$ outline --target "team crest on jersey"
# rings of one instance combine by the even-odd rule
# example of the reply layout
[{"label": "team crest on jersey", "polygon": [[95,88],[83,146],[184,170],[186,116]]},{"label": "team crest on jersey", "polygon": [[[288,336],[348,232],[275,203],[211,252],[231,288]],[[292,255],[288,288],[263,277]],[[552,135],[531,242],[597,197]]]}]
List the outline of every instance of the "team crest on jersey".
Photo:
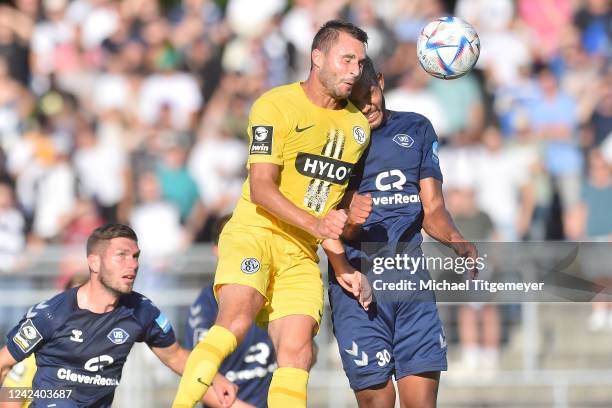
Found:
[{"label": "team crest on jersey", "polygon": [[367,138],[366,134],[363,128],[359,126],[355,126],[354,128],[353,126],[353,135],[356,142],[361,145],[365,143]]},{"label": "team crest on jersey", "polygon": [[250,154],[267,155],[271,155],[272,151],[273,130],[272,126],[259,125],[257,126],[252,126],[251,131],[252,137],[252,141],[250,149]]},{"label": "team crest on jersey", "polygon": [[107,337],[111,342],[117,345],[124,344],[127,340],[129,338],[129,334],[124,330],[120,328],[114,328],[108,333]]},{"label": "team crest on jersey", "polygon": [[414,143],[414,139],[410,136],[406,134],[397,134],[393,137],[393,141],[399,145],[400,146],[406,148],[411,148]]},{"label": "team crest on jersey", "polygon": [[247,274],[253,274],[260,270],[260,262],[255,258],[246,258],[242,261],[241,266],[241,271]]},{"label": "team crest on jersey", "polygon": [[13,342],[20,348],[22,352],[26,353],[32,350],[43,338],[39,331],[38,331],[33,322],[28,318],[21,326],[13,338]]}]

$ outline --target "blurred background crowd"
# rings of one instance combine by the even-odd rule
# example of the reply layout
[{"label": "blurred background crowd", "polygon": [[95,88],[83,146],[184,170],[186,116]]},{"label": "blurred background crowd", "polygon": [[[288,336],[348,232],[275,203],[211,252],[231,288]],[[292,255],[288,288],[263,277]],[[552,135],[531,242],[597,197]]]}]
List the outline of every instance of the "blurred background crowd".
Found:
[{"label": "blurred background crowd", "polygon": [[[313,0],[16,0],[0,4],[0,269],[5,275],[17,272],[27,256],[52,243],[76,250],[62,262],[58,286],[83,266],[82,243],[93,228],[105,222],[128,222],[137,230],[143,255],[151,265],[196,243],[209,241],[216,220],[232,211],[246,173],[248,110],[255,99],[268,88],[306,78],[310,65],[310,45],[315,32],[326,20],[343,17],[369,33],[368,53],[386,77],[385,92],[389,109],[421,112],[430,119],[441,141],[440,160],[445,178],[447,204],[467,238],[479,240],[610,240],[612,233],[612,26],[609,0],[413,0],[409,1]],[[460,79],[446,82],[426,75],[415,59],[415,43],[423,26],[433,18],[454,13],[474,25],[480,36],[482,52],[475,71]],[[494,350],[499,342],[499,332],[492,331],[489,342]],[[496,314],[481,310],[483,317],[498,325]],[[475,320],[468,310],[466,328]]]}]

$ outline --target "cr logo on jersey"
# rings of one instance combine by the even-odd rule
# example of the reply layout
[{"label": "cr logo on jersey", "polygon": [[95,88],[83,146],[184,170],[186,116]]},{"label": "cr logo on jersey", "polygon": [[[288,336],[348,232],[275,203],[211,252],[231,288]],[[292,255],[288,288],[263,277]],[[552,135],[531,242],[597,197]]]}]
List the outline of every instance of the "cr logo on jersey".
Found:
[{"label": "cr logo on jersey", "polygon": [[242,261],[241,266],[241,271],[247,274],[253,274],[260,270],[260,264],[258,260],[254,258],[247,258]]},{"label": "cr logo on jersey", "polygon": [[406,182],[406,178],[402,172],[397,169],[393,169],[393,170],[382,172],[378,174],[375,181],[376,187],[379,191],[388,191],[394,188],[401,191],[403,187]]},{"label": "cr logo on jersey", "polygon": [[409,148],[414,144],[414,139],[410,136],[406,134],[397,134],[393,137],[393,141],[402,147]]},{"label": "cr logo on jersey", "polygon": [[124,330],[120,328],[114,328],[107,336],[108,339],[115,344],[118,345],[125,343],[129,337],[129,334]]},{"label": "cr logo on jersey", "polygon": [[107,355],[102,355],[100,356],[94,357],[90,359],[85,363],[84,368],[88,371],[92,372],[103,371],[104,367],[113,364],[114,360],[111,356]]}]

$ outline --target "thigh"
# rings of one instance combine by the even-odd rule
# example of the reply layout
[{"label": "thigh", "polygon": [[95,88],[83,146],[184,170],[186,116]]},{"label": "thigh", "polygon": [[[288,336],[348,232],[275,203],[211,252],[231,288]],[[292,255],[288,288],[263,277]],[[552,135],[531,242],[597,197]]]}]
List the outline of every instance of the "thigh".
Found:
[{"label": "thigh", "polygon": [[354,297],[343,289],[336,283],[331,282],[329,288],[329,296],[332,313],[332,324],[344,370],[347,376],[352,389],[358,391],[384,384],[392,377],[394,370],[394,361],[392,355],[393,323],[388,304],[373,303],[367,312],[362,308]]},{"label": "thigh", "polygon": [[436,407],[437,399],[437,394],[440,375],[439,371],[429,372],[414,375],[406,376],[398,380],[398,391],[400,398],[400,404],[401,408],[432,408]]},{"label": "thigh", "polygon": [[259,324],[263,324],[289,316],[296,315],[310,316],[315,322],[317,329],[323,313],[323,285],[319,268],[313,259],[296,245],[282,238],[276,237],[272,249],[273,268],[267,295],[268,302],[257,318]]},{"label": "thigh", "polygon": [[218,301],[218,293],[221,286],[229,284],[238,284],[253,288],[266,298],[270,282],[271,260],[270,246],[272,238],[271,232],[262,228],[244,226],[229,222],[221,233],[219,241],[219,260],[215,274],[214,287],[215,296]]},{"label": "thigh", "polygon": [[373,386],[369,388],[357,391],[355,391],[355,394],[359,408],[394,408],[395,404],[396,395],[393,381],[387,379],[387,382],[379,385]]}]

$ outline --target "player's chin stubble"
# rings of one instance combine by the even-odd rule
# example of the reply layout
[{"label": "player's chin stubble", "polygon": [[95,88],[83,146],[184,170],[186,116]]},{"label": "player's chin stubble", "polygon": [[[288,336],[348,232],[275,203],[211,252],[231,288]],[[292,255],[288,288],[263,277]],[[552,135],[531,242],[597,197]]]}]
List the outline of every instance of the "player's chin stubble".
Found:
[{"label": "player's chin stubble", "polygon": [[99,276],[100,283],[110,292],[117,296],[128,294],[132,292],[133,284],[123,284],[119,282],[112,282],[105,274],[101,272]]},{"label": "player's chin stubble", "polygon": [[342,81],[326,69],[322,68],[319,74],[319,79],[324,88],[329,92],[330,96],[337,100],[344,100],[348,98],[350,94],[352,89],[351,89],[346,92],[342,91],[340,88]]}]

